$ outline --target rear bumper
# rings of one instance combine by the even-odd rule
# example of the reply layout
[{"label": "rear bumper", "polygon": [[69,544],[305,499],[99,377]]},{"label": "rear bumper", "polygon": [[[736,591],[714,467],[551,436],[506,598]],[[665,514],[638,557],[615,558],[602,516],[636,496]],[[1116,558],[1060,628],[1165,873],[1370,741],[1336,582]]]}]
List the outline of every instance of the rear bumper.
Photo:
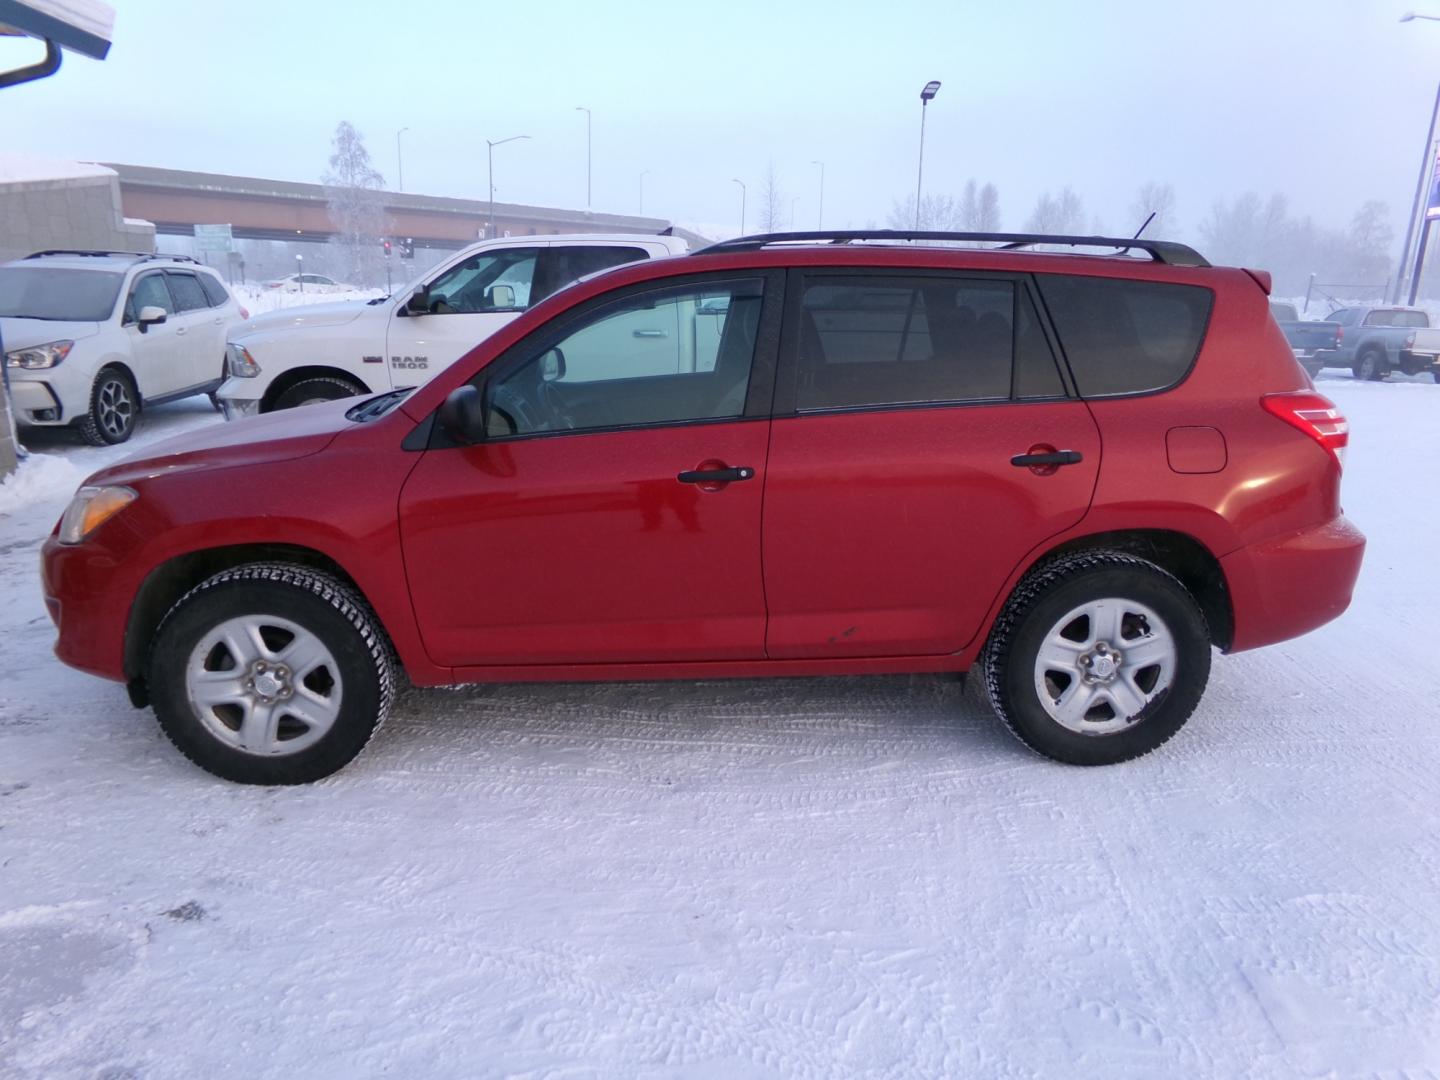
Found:
[{"label": "rear bumper", "polygon": [[1322,525],[1241,548],[1220,560],[1230,590],[1234,617],[1234,632],[1230,653],[1256,648],[1303,635],[1341,615],[1349,605],[1361,565],[1365,544],[1364,535],[1342,515]]}]

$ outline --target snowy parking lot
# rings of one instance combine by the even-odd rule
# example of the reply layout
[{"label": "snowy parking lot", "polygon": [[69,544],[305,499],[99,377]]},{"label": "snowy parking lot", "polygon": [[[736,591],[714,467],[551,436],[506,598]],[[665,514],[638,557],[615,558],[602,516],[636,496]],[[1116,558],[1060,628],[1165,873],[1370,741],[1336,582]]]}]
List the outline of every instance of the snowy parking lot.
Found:
[{"label": "snowy parking lot", "polygon": [[1343,501],[1371,542],[1353,608],[1342,619],[1297,642],[1216,661],[1208,694],[1184,732],[1155,755],[1118,767],[1083,771],[1035,758],[1000,728],[977,680],[930,677],[412,690],[365,754],[333,779],[300,789],[247,789],[217,780],[184,761],[122,689],[60,665],[37,579],[37,549],[84,475],[162,436],[220,420],[202,398],[155,408],[131,447],[90,450],[59,434],[31,441],[40,455],[0,495],[0,1075],[37,1078],[348,1077],[1195,1077],[1440,1076],[1440,669],[1440,592],[1434,580],[1440,512],[1434,493],[1440,388],[1423,379],[1363,385],[1337,373],[1320,381],[1353,424]]}]

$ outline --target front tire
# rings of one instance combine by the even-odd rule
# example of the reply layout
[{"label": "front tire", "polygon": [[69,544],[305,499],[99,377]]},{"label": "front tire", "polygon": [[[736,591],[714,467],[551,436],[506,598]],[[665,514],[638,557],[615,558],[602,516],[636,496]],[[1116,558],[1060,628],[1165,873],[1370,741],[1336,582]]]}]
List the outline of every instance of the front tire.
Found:
[{"label": "front tire", "polygon": [[75,425],[83,441],[96,446],[114,445],[127,441],[133,433],[140,413],[140,401],[134,382],[124,371],[116,367],[107,367],[98,374],[92,388],[89,410]]},{"label": "front tire", "polygon": [[146,671],[155,713],[163,731],[185,756],[214,775],[239,783],[274,785],[308,783],[336,772],[360,753],[389,712],[394,682],[390,653],[380,623],[357,593],[336,578],[295,564],[250,564],[217,574],[186,594],[165,617],[155,637]]},{"label": "front tire", "polygon": [[347,398],[364,393],[363,388],[352,381],[336,376],[313,376],[302,380],[288,388],[277,397],[271,411],[286,409]]},{"label": "front tire", "polygon": [[1101,550],[1061,556],[1032,570],[1018,585],[993,628],[982,659],[990,702],[1013,733],[1038,753],[1064,763],[1079,765],[1115,764],[1155,750],[1180,730],[1198,703],[1208,680],[1211,656],[1207,623],[1193,597],[1176,578],[1155,564],[1121,552]]}]

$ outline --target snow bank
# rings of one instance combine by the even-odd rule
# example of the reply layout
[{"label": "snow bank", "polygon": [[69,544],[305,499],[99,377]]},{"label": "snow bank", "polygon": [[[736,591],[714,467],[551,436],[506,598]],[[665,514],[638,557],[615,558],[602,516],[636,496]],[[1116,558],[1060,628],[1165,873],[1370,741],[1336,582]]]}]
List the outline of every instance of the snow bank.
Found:
[{"label": "snow bank", "polygon": [[81,178],[116,176],[115,171],[100,165],[14,153],[0,152],[0,184],[7,183],[37,182]]},{"label": "snow bank", "polygon": [[0,514],[9,514],[40,500],[61,495],[68,499],[87,474],[66,458],[51,454],[32,453],[21,462],[17,471],[0,483]]},{"label": "snow bank", "polygon": [[386,294],[382,289],[361,290],[357,289],[339,290],[323,293],[311,292],[303,293],[269,289],[253,284],[243,284],[230,287],[237,300],[247,309],[252,316],[272,311],[322,303],[331,303],[349,300],[369,300]]}]

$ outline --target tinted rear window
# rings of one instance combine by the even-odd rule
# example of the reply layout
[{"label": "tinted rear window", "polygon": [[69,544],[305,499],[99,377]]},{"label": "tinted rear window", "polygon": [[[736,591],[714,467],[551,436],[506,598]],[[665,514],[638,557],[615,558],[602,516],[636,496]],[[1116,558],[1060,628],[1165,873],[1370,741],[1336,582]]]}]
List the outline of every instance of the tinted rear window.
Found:
[{"label": "tinted rear window", "polygon": [[180,312],[202,309],[211,306],[194,274],[168,272],[167,275],[172,293]]},{"label": "tinted rear window", "polygon": [[1198,353],[1205,331],[1213,299],[1210,290],[1195,286],[1106,278],[1042,274],[1035,276],[1081,395],[1091,397],[1140,393],[1173,387],[1185,376]]},{"label": "tinted rear window", "polygon": [[1427,316],[1424,312],[1399,310],[1377,310],[1369,313],[1364,322],[1365,326],[1424,328],[1428,326]]}]

